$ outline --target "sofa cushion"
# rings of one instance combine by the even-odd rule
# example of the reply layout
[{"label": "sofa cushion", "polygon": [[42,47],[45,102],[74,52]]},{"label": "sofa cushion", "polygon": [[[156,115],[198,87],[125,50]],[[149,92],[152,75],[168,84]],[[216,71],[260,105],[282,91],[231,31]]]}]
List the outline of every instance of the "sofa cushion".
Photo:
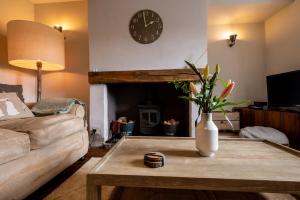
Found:
[{"label": "sofa cushion", "polygon": [[23,88],[22,85],[15,85],[1,84],[0,82],[0,93],[16,93],[18,97],[19,97],[22,102],[24,102],[23,92]]},{"label": "sofa cushion", "polygon": [[17,93],[0,93],[0,120],[7,120],[19,118],[24,118],[33,117],[33,115],[32,113],[26,105],[20,100],[16,94]]},{"label": "sofa cushion", "polygon": [[0,129],[0,164],[6,163],[10,161],[21,157],[25,155],[30,152],[30,142],[28,134],[25,133],[17,132],[5,129]]},{"label": "sofa cushion", "polygon": [[0,128],[10,129],[16,131],[25,132],[29,134],[30,140],[31,149],[38,149],[48,145],[77,132],[85,129],[83,119],[75,116],[71,114],[61,114],[57,115],[53,115],[42,117],[36,117],[24,119],[8,120],[10,121],[0,122]]}]

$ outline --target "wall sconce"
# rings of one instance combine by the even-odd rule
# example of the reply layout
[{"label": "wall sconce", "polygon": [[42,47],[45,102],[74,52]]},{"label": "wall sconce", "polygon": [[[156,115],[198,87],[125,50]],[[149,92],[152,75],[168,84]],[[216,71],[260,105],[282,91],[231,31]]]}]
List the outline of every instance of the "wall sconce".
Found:
[{"label": "wall sconce", "polygon": [[233,47],[235,45],[237,37],[237,34],[232,34],[234,35],[230,35],[228,41],[228,43],[229,47]]},{"label": "wall sconce", "polygon": [[63,27],[61,26],[57,26],[56,24],[53,28],[60,32],[62,32],[63,31]]}]

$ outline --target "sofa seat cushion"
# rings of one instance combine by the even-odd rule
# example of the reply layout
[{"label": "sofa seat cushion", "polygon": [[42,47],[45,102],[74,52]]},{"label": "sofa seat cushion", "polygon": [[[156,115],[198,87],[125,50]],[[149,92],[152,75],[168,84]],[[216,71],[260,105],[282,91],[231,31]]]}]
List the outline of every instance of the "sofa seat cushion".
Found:
[{"label": "sofa seat cushion", "polygon": [[72,114],[60,114],[58,115],[53,115],[42,117],[37,117],[22,119],[11,120],[4,122],[0,122],[0,128],[10,129],[11,130],[28,133],[30,140],[31,149],[38,149],[48,145],[68,136],[76,133],[77,132],[85,129],[84,124],[84,119],[77,117]]},{"label": "sofa seat cushion", "polygon": [[28,134],[19,132],[17,132],[5,129],[0,129],[0,164],[3,164],[21,157],[25,155],[30,152],[30,140]]}]

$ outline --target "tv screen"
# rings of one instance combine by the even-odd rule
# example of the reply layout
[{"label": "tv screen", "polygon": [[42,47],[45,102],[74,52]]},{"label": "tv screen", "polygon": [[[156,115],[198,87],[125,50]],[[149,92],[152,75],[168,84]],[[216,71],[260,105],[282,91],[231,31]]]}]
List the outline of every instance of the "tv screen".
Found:
[{"label": "tv screen", "polygon": [[298,71],[289,72],[275,75],[267,76],[268,102],[269,106],[280,107],[295,107],[300,106],[300,70],[296,70]]}]

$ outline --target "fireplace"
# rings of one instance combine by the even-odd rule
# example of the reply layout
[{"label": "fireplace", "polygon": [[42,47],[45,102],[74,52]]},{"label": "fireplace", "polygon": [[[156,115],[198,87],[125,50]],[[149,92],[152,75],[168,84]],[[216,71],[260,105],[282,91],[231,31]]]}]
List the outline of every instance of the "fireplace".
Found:
[{"label": "fireplace", "polygon": [[129,120],[135,121],[135,127],[132,135],[147,135],[164,136],[164,128],[162,128],[162,123],[167,120],[174,120],[179,121],[175,136],[190,136],[194,137],[194,122],[197,116],[197,106],[191,103],[178,98],[181,94],[180,91],[176,91],[173,85],[169,83],[176,80],[187,81],[197,80],[198,77],[190,69],[171,69],[167,70],[146,70],[124,71],[89,72],[90,92],[90,129],[96,129],[98,134],[106,141],[110,136],[110,122],[124,116]]},{"label": "fireplace", "polygon": [[182,95],[181,91],[177,91],[171,83],[152,83],[134,84],[132,83],[128,84],[107,84],[108,96],[108,110],[109,116],[108,121],[111,122],[121,117],[124,117],[135,122],[135,127],[133,135],[140,136],[165,136],[163,128],[163,122],[169,120],[173,119],[179,122],[175,136],[189,136],[189,104],[188,102],[178,98],[178,96]]}]

